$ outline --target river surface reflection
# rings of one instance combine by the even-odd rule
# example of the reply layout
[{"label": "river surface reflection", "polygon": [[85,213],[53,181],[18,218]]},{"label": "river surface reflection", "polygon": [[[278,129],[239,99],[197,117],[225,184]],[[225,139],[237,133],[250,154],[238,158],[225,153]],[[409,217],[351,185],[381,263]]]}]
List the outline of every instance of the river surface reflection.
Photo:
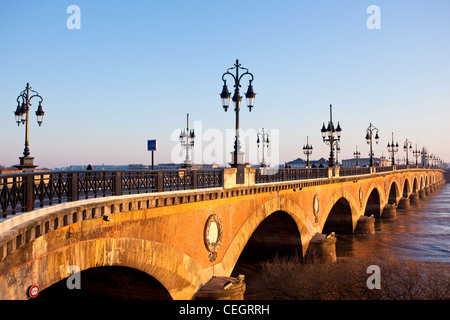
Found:
[{"label": "river surface reflection", "polygon": [[375,235],[342,235],[337,237],[336,248],[337,257],[370,257],[374,255],[381,256],[385,255],[399,260],[412,260],[420,262],[437,262],[450,263],[450,184],[446,184],[424,199],[417,205],[413,205],[407,210],[397,210],[397,218],[390,220],[375,220]]}]

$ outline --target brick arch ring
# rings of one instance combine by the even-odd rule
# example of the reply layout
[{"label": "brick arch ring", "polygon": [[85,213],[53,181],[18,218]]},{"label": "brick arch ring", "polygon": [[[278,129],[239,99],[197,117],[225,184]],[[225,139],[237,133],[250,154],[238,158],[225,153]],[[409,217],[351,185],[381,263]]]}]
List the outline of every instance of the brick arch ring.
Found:
[{"label": "brick arch ring", "polygon": [[224,275],[230,275],[240,255],[253,233],[262,222],[273,213],[280,211],[287,213],[295,222],[299,231],[303,254],[305,253],[310,240],[317,232],[317,228],[313,225],[314,217],[312,211],[308,214],[295,202],[289,199],[281,197],[276,197],[267,201],[253,211],[237,232],[227,249],[220,263],[216,264],[214,267],[216,271]]}]

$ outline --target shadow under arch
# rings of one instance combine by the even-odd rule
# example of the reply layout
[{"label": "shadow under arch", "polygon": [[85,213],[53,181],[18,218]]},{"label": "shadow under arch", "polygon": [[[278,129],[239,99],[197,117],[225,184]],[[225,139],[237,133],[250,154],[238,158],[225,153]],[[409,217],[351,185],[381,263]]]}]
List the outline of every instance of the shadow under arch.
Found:
[{"label": "shadow under arch", "polygon": [[[323,211],[323,214],[321,218],[321,227],[322,233],[326,233],[327,230],[324,230],[327,223],[329,223],[335,219],[341,220],[341,227],[337,227],[340,229],[340,233],[352,233],[355,227],[359,217],[358,209],[358,205],[355,199],[350,192],[344,189],[340,189],[331,196],[328,201],[326,206]],[[334,217],[329,217],[333,212],[338,214]],[[330,231],[338,232],[336,229]]]},{"label": "shadow under arch", "polygon": [[412,189],[413,193],[417,193],[419,189],[418,186],[417,177],[414,177],[413,187]]},{"label": "shadow under arch", "polygon": [[[142,239],[124,238],[99,238],[90,240],[77,242],[71,244],[50,252],[43,252],[32,261],[27,262],[12,272],[32,275],[27,280],[30,284],[18,284],[18,286],[36,284],[43,290],[68,277],[67,268],[71,265],[76,265],[81,272],[85,270],[97,267],[120,266],[127,267],[142,271],[156,279],[169,293],[173,300],[184,299],[192,299],[201,284],[198,276],[203,270],[202,266],[190,257],[183,253],[165,244]],[[10,288],[8,299],[26,299],[26,290],[19,288]],[[36,247],[43,247],[44,245],[38,242],[44,242],[43,237],[34,240]],[[34,271],[30,273],[30,267]]]},{"label": "shadow under arch", "polygon": [[376,219],[381,217],[381,203],[380,194],[377,188],[375,186],[371,191],[367,200],[364,213],[365,216],[369,216],[373,215]]},{"label": "shadow under arch", "polygon": [[349,202],[346,198],[342,197],[338,199],[331,209],[329,213],[326,221],[323,228],[322,233],[327,234],[334,232],[337,234],[350,234],[353,232],[353,228],[352,211]]},{"label": "shadow under arch", "polygon": [[402,195],[404,198],[408,198],[411,192],[411,189],[410,184],[408,178],[407,179],[406,177],[404,182]]},{"label": "shadow under arch", "polygon": [[240,255],[238,261],[242,260],[256,262],[266,261],[276,256],[282,257],[285,256],[295,256],[302,257],[303,253],[299,230],[294,220],[290,215],[283,211],[276,211],[269,216],[263,221],[259,225],[251,235]]},{"label": "shadow under arch", "polygon": [[304,256],[310,240],[316,232],[314,227],[311,221],[308,217],[303,209],[295,202],[289,199],[281,197],[276,197],[267,201],[254,210],[249,216],[236,233],[233,239],[230,243],[220,263],[215,266],[218,271],[226,275],[230,275],[234,268],[240,256],[251,237],[260,224],[274,213],[281,213],[288,215],[295,223],[300,239],[299,244],[301,247],[301,255]]},{"label": "shadow under arch", "polygon": [[400,197],[400,189],[398,184],[396,181],[392,181],[390,187],[388,195],[388,203],[392,205],[397,204]]},{"label": "shadow under arch", "polygon": [[[118,266],[105,266],[90,268],[78,273],[57,282],[39,293],[36,300],[52,301],[64,299],[77,300],[93,301],[104,300],[172,300],[171,295],[160,282],[148,274],[134,268]],[[73,287],[68,289],[67,282]]]}]

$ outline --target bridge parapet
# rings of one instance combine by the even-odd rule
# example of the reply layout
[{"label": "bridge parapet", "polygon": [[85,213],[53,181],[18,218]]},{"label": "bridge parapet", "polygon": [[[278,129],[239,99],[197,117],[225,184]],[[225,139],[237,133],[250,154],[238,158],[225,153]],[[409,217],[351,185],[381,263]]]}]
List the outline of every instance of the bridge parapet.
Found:
[{"label": "bridge parapet", "polygon": [[402,170],[422,170],[427,169],[420,166],[406,166],[374,167],[295,168],[244,168],[244,184],[236,184],[237,168],[202,170],[154,171],[150,170],[130,171],[78,171],[40,172],[13,174],[0,174],[0,221],[16,214],[35,210],[35,209],[78,200],[130,194],[142,194],[171,191],[190,190],[213,188],[218,188],[230,189],[238,187],[248,187],[261,184],[268,183],[325,179],[334,179],[342,177],[351,177],[371,175]]},{"label": "bridge parapet", "polygon": [[189,190],[219,187],[223,187],[223,171],[219,169],[211,170],[167,170],[155,171],[151,170],[131,171],[70,171],[40,172],[13,174],[0,175],[0,206],[2,218],[19,213],[32,211],[38,207],[42,208],[47,206],[80,200],[111,196],[118,196],[126,194],[137,194],[170,191]]}]

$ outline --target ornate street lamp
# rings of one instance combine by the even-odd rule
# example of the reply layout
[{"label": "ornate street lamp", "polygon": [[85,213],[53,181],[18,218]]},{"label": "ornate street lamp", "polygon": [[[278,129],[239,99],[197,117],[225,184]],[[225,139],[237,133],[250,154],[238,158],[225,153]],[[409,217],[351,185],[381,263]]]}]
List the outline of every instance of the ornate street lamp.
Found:
[{"label": "ornate street lamp", "polygon": [[258,149],[262,144],[262,161],[260,166],[263,167],[267,167],[267,163],[266,165],[265,160],[264,154],[265,154],[264,148],[269,146],[269,135],[262,127],[262,129],[257,135],[257,143]]},{"label": "ornate street lamp", "polygon": [[444,168],[443,167],[443,163],[442,158],[441,160],[439,156],[437,159],[437,164],[440,169]]},{"label": "ornate street lamp", "polygon": [[369,166],[372,167],[373,165],[373,134],[375,131],[375,140],[377,145],[379,140],[379,136],[378,134],[379,130],[370,123],[369,127],[366,130],[366,134],[365,138],[367,142],[370,146],[370,154],[369,152],[370,159]]},{"label": "ornate street lamp", "polygon": [[392,142],[387,144],[388,152],[392,153],[391,154],[392,162],[392,166],[396,165],[395,164],[395,153],[398,152],[398,146],[399,148],[398,142],[394,143],[393,131],[392,133]]},{"label": "ornate street lamp", "polygon": [[422,166],[428,166],[428,152],[426,148],[424,146],[421,151],[422,161]]},{"label": "ornate street lamp", "polygon": [[312,153],[313,148],[312,145],[309,144],[309,138],[307,135],[307,144],[303,146],[303,152],[307,157],[307,162],[306,167],[309,168],[310,166],[310,162],[309,157]]},{"label": "ornate street lamp", "polygon": [[187,127],[184,129],[182,129],[179,137],[182,148],[186,148],[186,155],[183,167],[186,168],[190,168],[192,167],[192,163],[189,158],[189,149],[193,148],[194,146],[195,138],[195,134],[193,129],[189,130],[189,114],[187,114]]},{"label": "ornate street lamp", "polygon": [[428,154],[425,156],[427,160],[427,166],[429,167],[433,167],[433,156],[435,156],[431,153],[429,154]]},{"label": "ornate street lamp", "polygon": [[359,163],[358,159],[359,159],[361,154],[358,150],[358,146],[356,146],[356,150],[353,154],[355,159],[356,159],[356,167],[360,166],[359,165]]},{"label": "ornate street lamp", "polygon": [[336,161],[337,166],[339,166],[339,161],[338,156],[340,152],[341,151],[340,146],[338,141],[336,141],[335,145]]},{"label": "ornate street lamp", "polygon": [[[252,82],[254,79],[253,75],[249,72],[247,68],[242,67],[237,59],[234,67],[228,68],[226,72],[222,75],[222,79],[224,83],[222,91],[220,95],[222,101],[222,105],[225,111],[229,110],[228,109],[231,95],[230,94],[226,83],[225,76],[227,75],[231,76],[234,81],[234,93],[232,99],[235,105],[236,121],[235,120],[236,128],[234,150],[232,153],[232,162],[230,163],[231,167],[238,167],[239,164],[243,164],[244,156],[244,152],[241,151],[241,146],[239,136],[239,118],[240,104],[242,97],[240,95],[241,79],[246,75],[250,76],[249,84],[248,89],[245,95],[246,97],[247,103],[250,113],[254,105],[255,94],[253,90]],[[240,75],[238,70],[244,70],[244,72]],[[230,70],[235,70],[235,74],[231,73]]]},{"label": "ornate street lamp", "polygon": [[436,155],[434,154],[430,154],[430,158],[431,166],[433,169],[435,166]]},{"label": "ornate street lamp", "polygon": [[332,120],[332,106],[330,103],[330,120],[328,123],[328,125],[326,129],[324,122],[321,131],[324,144],[325,143],[329,145],[330,145],[330,155],[328,167],[333,167],[334,165],[334,145],[339,143],[341,135],[342,130],[339,123],[339,121],[335,130]]},{"label": "ornate street lamp", "polygon": [[43,121],[44,113],[42,106],[43,99],[37,91],[31,89],[31,88],[28,82],[24,91],[22,91],[17,98],[17,107],[14,113],[16,122],[19,127],[21,123],[25,125],[25,146],[23,154],[23,157],[19,157],[20,161],[20,164],[15,166],[16,167],[24,172],[32,172],[36,166],[33,164],[34,158],[29,156],[30,155],[29,144],[29,107],[32,106],[31,100],[36,98],[39,99],[39,104],[36,112],[35,112],[39,126],[41,126]]},{"label": "ornate street lamp", "polygon": [[406,165],[409,165],[409,150],[413,149],[412,148],[412,145],[411,140],[410,142],[407,138],[404,143],[404,147],[403,147],[406,153]]},{"label": "ornate street lamp", "polygon": [[415,145],[415,150],[412,151],[413,155],[416,159],[415,163],[417,167],[418,163],[418,158],[421,154],[421,151],[417,149],[417,142]]}]

